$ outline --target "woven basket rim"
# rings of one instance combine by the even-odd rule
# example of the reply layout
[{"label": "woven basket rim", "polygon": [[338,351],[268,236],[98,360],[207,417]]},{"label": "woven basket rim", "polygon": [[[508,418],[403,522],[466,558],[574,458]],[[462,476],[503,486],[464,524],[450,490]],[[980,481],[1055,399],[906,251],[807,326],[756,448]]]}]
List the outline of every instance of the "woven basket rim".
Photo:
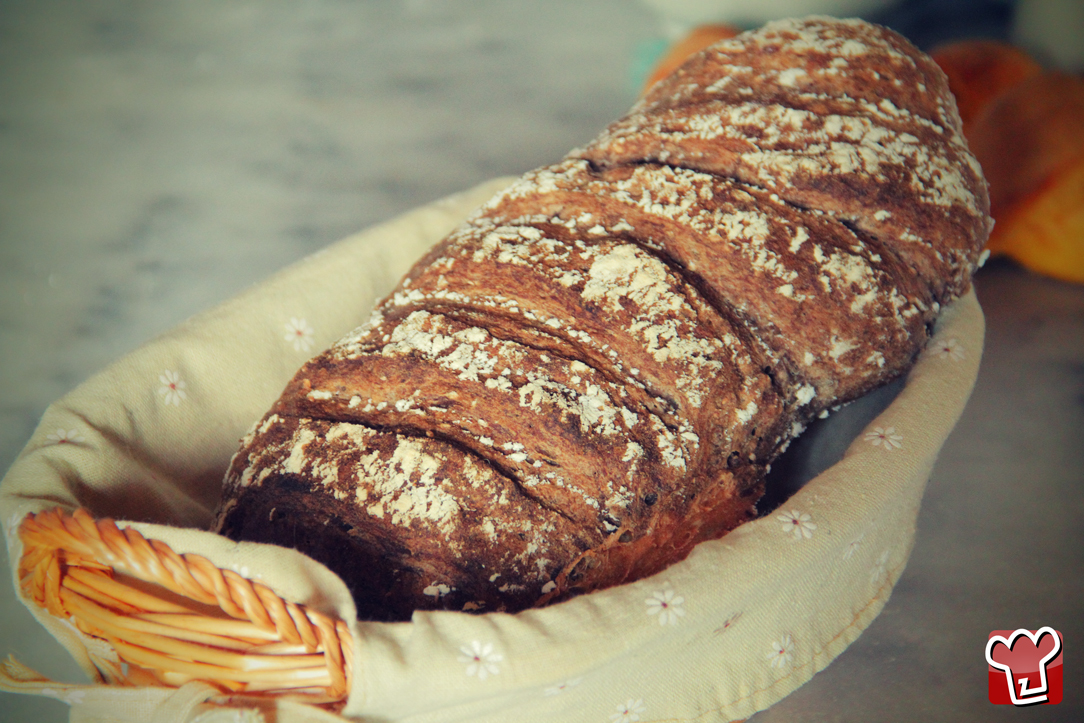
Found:
[{"label": "woven basket rim", "polygon": [[[17,531],[24,548],[17,567],[22,596],[53,616],[71,622],[82,635],[99,642],[86,647],[106,683],[120,686],[159,685],[175,688],[194,681],[208,683],[226,694],[280,696],[334,708],[342,707],[349,695],[353,658],[353,640],[347,624],[300,604],[286,601],[265,584],[220,567],[196,553],[177,554],[167,543],[145,537],[133,527],[120,528],[112,518],[95,519],[85,508],[68,511],[60,507],[25,516]],[[103,641],[109,653],[99,652]]]}]

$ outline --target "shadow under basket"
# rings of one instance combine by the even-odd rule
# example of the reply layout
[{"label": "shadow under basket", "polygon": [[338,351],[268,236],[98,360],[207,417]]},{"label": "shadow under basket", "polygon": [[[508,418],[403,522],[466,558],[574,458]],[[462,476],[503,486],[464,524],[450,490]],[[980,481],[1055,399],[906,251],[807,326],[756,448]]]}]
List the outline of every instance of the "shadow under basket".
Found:
[{"label": "shadow under basket", "polygon": [[84,634],[107,644],[117,657],[91,654],[95,664],[108,683],[123,686],[160,685],[178,687],[194,681],[207,683],[230,695],[280,696],[334,709],[344,703],[348,695],[354,644],[346,623],[284,600],[265,585],[216,566],[200,555],[175,553],[165,542],[146,538],[133,528],[121,529],[110,519],[95,519],[82,508],[71,514],[56,509],[25,517],[17,532],[25,547],[17,569],[22,594],[53,616],[69,621]]}]

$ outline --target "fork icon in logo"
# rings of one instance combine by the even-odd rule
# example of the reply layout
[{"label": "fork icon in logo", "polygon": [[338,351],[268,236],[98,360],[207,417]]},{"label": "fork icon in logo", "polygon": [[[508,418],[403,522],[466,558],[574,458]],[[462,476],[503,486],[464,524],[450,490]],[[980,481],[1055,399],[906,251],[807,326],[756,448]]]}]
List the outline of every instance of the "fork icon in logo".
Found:
[{"label": "fork icon in logo", "polygon": [[1062,636],[1048,625],[1035,631],[1023,630],[991,632],[986,647],[986,659],[991,668],[989,674],[989,700],[994,703],[1010,703],[1016,706],[1026,706],[1041,703],[1060,703],[1062,676],[1061,664]]}]

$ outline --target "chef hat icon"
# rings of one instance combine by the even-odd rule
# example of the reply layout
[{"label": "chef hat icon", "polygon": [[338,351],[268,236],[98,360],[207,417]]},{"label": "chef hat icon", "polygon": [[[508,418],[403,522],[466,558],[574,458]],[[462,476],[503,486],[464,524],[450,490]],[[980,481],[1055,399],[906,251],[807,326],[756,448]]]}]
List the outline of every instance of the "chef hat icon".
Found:
[{"label": "chef hat icon", "polygon": [[[1000,635],[991,635],[986,646],[986,659],[990,666],[1004,672],[1012,702],[1015,706],[1023,706],[1046,702],[1048,698],[1047,664],[1056,658],[1061,651],[1062,643],[1060,636],[1053,628],[1046,626],[1033,632],[1023,629],[1017,629],[1007,638]],[[1038,684],[1033,686],[1033,677],[1037,674]]]}]

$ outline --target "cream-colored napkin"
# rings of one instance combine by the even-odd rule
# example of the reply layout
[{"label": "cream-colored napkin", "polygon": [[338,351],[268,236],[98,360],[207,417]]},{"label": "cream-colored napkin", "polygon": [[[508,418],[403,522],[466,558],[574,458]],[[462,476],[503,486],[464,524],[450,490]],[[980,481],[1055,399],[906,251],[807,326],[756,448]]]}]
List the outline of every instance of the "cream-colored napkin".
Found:
[{"label": "cream-colored napkin", "polygon": [[[944,310],[933,341],[890,406],[857,436],[842,459],[770,514],[716,541],[701,544],[688,559],[651,578],[519,615],[419,612],[410,623],[358,623],[345,585],[327,569],[290,549],[230,541],[205,531],[218,497],[220,480],[242,434],[265,412],[301,363],[365,320],[369,311],[423,252],[510,180],[499,179],[341,241],[128,355],[51,406],[30,442],[0,486],[0,509],[13,570],[23,549],[14,532],[23,516],[59,505],[87,507],[95,516],[129,520],[145,535],[260,580],[288,599],[350,622],[356,649],[352,692],[342,716],[362,720],[427,722],[480,721],[725,721],[743,718],[786,696],[843,651],[880,612],[909,557],[920,500],[934,460],[965,405],[977,375],[984,322],[973,292]],[[205,686],[140,689],[60,685],[25,674],[21,688],[70,701],[73,721],[212,721],[273,716],[269,710],[213,707]],[[86,636],[30,604],[31,611],[95,679]],[[329,714],[298,704],[283,703],[273,715],[279,721],[326,720]],[[6,688],[19,688],[9,673]]]}]

